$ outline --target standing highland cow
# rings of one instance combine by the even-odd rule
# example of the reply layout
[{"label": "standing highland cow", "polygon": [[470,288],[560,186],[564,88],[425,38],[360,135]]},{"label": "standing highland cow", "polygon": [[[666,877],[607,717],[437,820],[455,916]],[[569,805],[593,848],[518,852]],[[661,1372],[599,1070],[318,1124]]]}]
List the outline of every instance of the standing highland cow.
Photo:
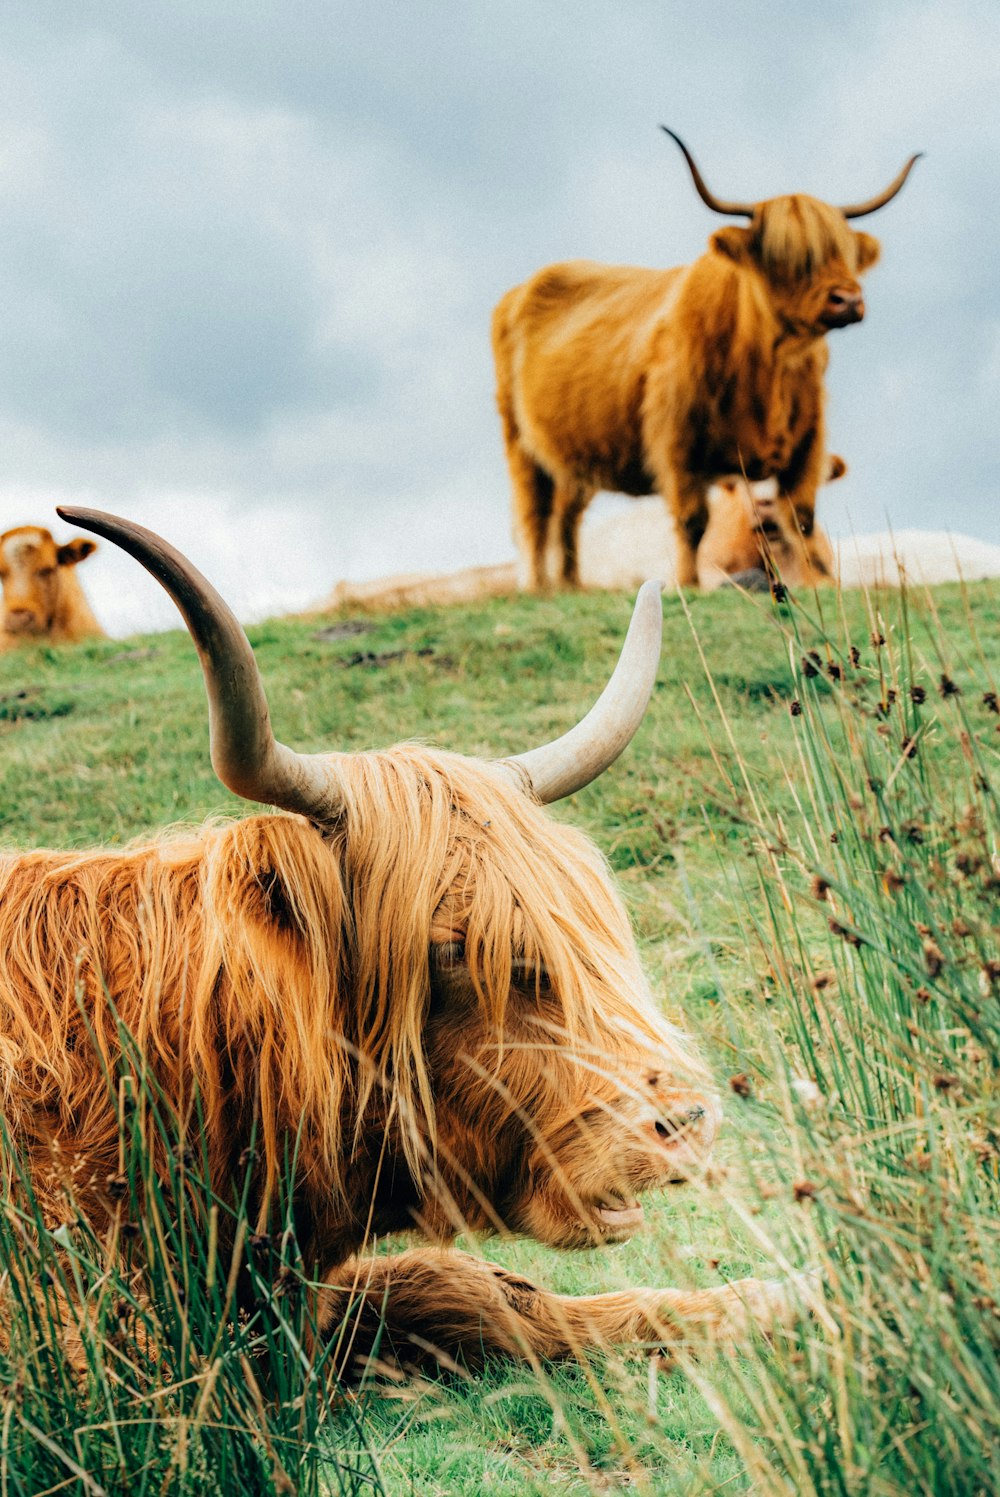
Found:
[{"label": "standing highland cow", "polygon": [[697,553],[708,519],[707,492],[713,481],[738,471],[752,481],[774,478],[790,503],[807,544],[813,533],[815,494],[825,469],[824,392],[828,331],[860,321],[865,310],[858,278],[879,258],[879,241],[849,227],[848,220],[874,213],[898,194],[917,157],[913,156],[887,189],[867,201],[838,208],[801,193],[752,204],[720,200],[708,190],[692,157],[678,137],[667,131],[682,149],[701,199],[716,212],[749,218],[748,227],[727,226],[712,234],[707,252],[688,267],[654,270],[575,261],[549,266],[506,294],[494,312],[492,330],[498,401],[513,488],[514,528],[531,588],[547,586],[547,552],[557,553],[557,582],[578,585],[577,536],[582,512],[600,488],[636,496],[659,491],[670,508],[677,531],[677,580],[684,586],[697,582]]},{"label": "standing highland cow", "polygon": [[583,722],[546,746],[491,764],[406,743],[384,752],[301,755],[276,742],[251,646],[222,599],[180,554],[142,527],[88,510],[66,516],[120,545],[145,565],[177,601],[198,648],[208,693],[213,766],[235,793],[293,814],[261,815],[123,851],[25,853],[0,859],[0,1069],[7,1129],[26,1154],[46,1217],[57,1222],[67,1210],[63,1176],[73,1175],[76,1201],[100,1231],[121,1211],[106,1182],[119,1171],[119,1130],[109,1084],[127,1025],[159,1091],[182,1115],[197,1087],[208,1174],[220,1192],[255,1159],[250,1209],[263,1227],[272,1220],[282,1168],[294,1156],[293,1209],[305,1260],[326,1275],[316,1319],[334,1329],[350,1303],[362,1310],[352,1346],[363,1357],[386,1322],[379,1356],[565,1355],[616,1342],[670,1343],[772,1323],[789,1305],[785,1287],[753,1280],[698,1294],[653,1288],[579,1299],[554,1295],[484,1260],[432,1246],[393,1257],[355,1258],[371,1237],[416,1226],[442,1244],[462,1228],[515,1231],[563,1247],[622,1241],[642,1224],[641,1191],[696,1173],[713,1145],[720,1108],[689,1045],[654,1007],[624,910],[597,849],[581,834],[550,819],[542,807],[592,780],[623,750],[638,727],[655,680],[660,640],[659,586],[642,589],[620,661],[604,693]]}]

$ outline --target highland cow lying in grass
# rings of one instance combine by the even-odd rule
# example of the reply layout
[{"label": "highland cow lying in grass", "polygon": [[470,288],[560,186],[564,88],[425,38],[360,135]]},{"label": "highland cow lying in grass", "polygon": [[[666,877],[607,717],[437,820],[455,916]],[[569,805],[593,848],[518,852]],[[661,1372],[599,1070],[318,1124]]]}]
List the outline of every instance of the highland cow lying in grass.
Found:
[{"label": "highland cow lying in grass", "polygon": [[[476,1360],[491,1351],[553,1358],[616,1343],[668,1344],[769,1326],[789,1309],[786,1287],[752,1279],[703,1293],[651,1288],[579,1299],[556,1296],[479,1258],[441,1249],[460,1229],[518,1232],[564,1248],[621,1241],[642,1225],[641,1192],[698,1173],[717,1135],[720,1107],[688,1042],[654,1008],[624,909],[595,846],[542,809],[601,774],[636,732],[655,680],[660,640],[659,586],[642,589],[619,665],[594,709],[559,740],[493,764],[406,743],[383,752],[301,755],[275,741],[251,646],[225,603],[181,555],[138,525],[76,509],[65,514],[137,557],[176,599],[199,650],[209,699],[212,760],[220,779],[237,794],[284,810],[121,851],[23,853],[0,861],[0,1060],[8,1130],[25,1155],[46,1220],[62,1221],[69,1187],[98,1234],[114,1228],[120,1214],[121,1133],[108,1077],[120,1066],[124,1024],[160,1092],[179,1117],[198,1117],[197,1153],[220,1196],[250,1168],[250,1218],[273,1230],[281,1184],[293,1160],[292,1212],[305,1263],[320,1266],[314,1323],[331,1336],[353,1304],[352,1356],[366,1356],[380,1335],[379,1355],[408,1363],[432,1354]],[[437,1245],[391,1257],[358,1257],[371,1238],[416,1226]]]}]

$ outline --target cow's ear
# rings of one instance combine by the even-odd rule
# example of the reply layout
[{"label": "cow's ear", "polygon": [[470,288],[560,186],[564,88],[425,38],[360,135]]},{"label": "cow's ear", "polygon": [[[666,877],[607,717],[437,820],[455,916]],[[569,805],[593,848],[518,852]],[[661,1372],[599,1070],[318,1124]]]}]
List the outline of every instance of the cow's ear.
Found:
[{"label": "cow's ear", "polygon": [[862,231],[854,231],[857,260],[857,269],[859,273],[866,271],[878,261],[880,254],[880,243],[878,239]]},{"label": "cow's ear", "polygon": [[709,243],[713,249],[734,261],[739,261],[745,258],[750,243],[750,230],[736,225],[728,225],[716,231],[710,236]]},{"label": "cow's ear", "polygon": [[828,470],[826,478],[826,482],[833,482],[843,477],[847,470],[847,463],[841,456],[834,454],[828,454]]},{"label": "cow's ear", "polygon": [[57,561],[59,566],[72,566],[78,564],[92,554],[97,548],[97,543],[88,539],[80,538],[75,539],[57,548]]}]

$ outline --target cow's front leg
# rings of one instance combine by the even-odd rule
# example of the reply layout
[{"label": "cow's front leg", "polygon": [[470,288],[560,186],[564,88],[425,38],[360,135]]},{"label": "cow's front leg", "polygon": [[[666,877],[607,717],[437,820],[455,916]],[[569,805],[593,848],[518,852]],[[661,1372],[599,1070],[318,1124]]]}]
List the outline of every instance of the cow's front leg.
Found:
[{"label": "cow's front leg", "polygon": [[666,473],[658,480],[658,486],[666,501],[674,522],[676,555],[676,582],[683,587],[696,587],[698,583],[697,552],[707,527],[709,516],[707,485],[703,479],[689,473],[683,471]]},{"label": "cow's front leg", "polygon": [[748,1278],[717,1289],[692,1292],[643,1288],[582,1297],[554,1294],[499,1266],[452,1250],[418,1249],[390,1258],[356,1259],[333,1273],[320,1291],[316,1317],[324,1340],[336,1339],[336,1362],[346,1373],[358,1372],[375,1352],[379,1362],[410,1367],[424,1363],[475,1366],[492,1353],[531,1361],[574,1358],[592,1350],[623,1348],[676,1351],[745,1340],[754,1329],[768,1333],[802,1314],[804,1286],[800,1280],[774,1282]]},{"label": "cow's front leg", "polygon": [[822,427],[818,424],[797,446],[786,469],[778,475],[779,491],[787,501],[792,533],[788,539],[799,562],[806,581],[824,580],[828,576],[827,559],[822,543],[817,543],[815,513],[818,488],[830,471],[830,461],[826,455]]},{"label": "cow's front leg", "polygon": [[787,507],[782,527],[782,544],[775,549],[777,553],[787,551],[788,560],[781,562],[780,571],[783,579],[795,586],[815,587],[835,580],[832,548],[824,532],[815,522],[814,506],[815,493],[811,502],[799,489],[790,494],[785,502]]}]

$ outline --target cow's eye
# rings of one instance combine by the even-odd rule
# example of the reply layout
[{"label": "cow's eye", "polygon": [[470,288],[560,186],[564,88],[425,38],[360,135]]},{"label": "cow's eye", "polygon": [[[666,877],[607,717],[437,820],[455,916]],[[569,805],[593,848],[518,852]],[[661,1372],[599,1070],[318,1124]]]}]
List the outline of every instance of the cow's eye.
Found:
[{"label": "cow's eye", "polygon": [[54,567],[48,566],[46,567],[39,567],[36,572],[36,575],[40,578],[46,579],[54,575],[55,569]]},{"label": "cow's eye", "polygon": [[430,962],[432,969],[441,971],[450,969],[463,964],[465,957],[465,945],[463,941],[435,942],[430,946]]}]

